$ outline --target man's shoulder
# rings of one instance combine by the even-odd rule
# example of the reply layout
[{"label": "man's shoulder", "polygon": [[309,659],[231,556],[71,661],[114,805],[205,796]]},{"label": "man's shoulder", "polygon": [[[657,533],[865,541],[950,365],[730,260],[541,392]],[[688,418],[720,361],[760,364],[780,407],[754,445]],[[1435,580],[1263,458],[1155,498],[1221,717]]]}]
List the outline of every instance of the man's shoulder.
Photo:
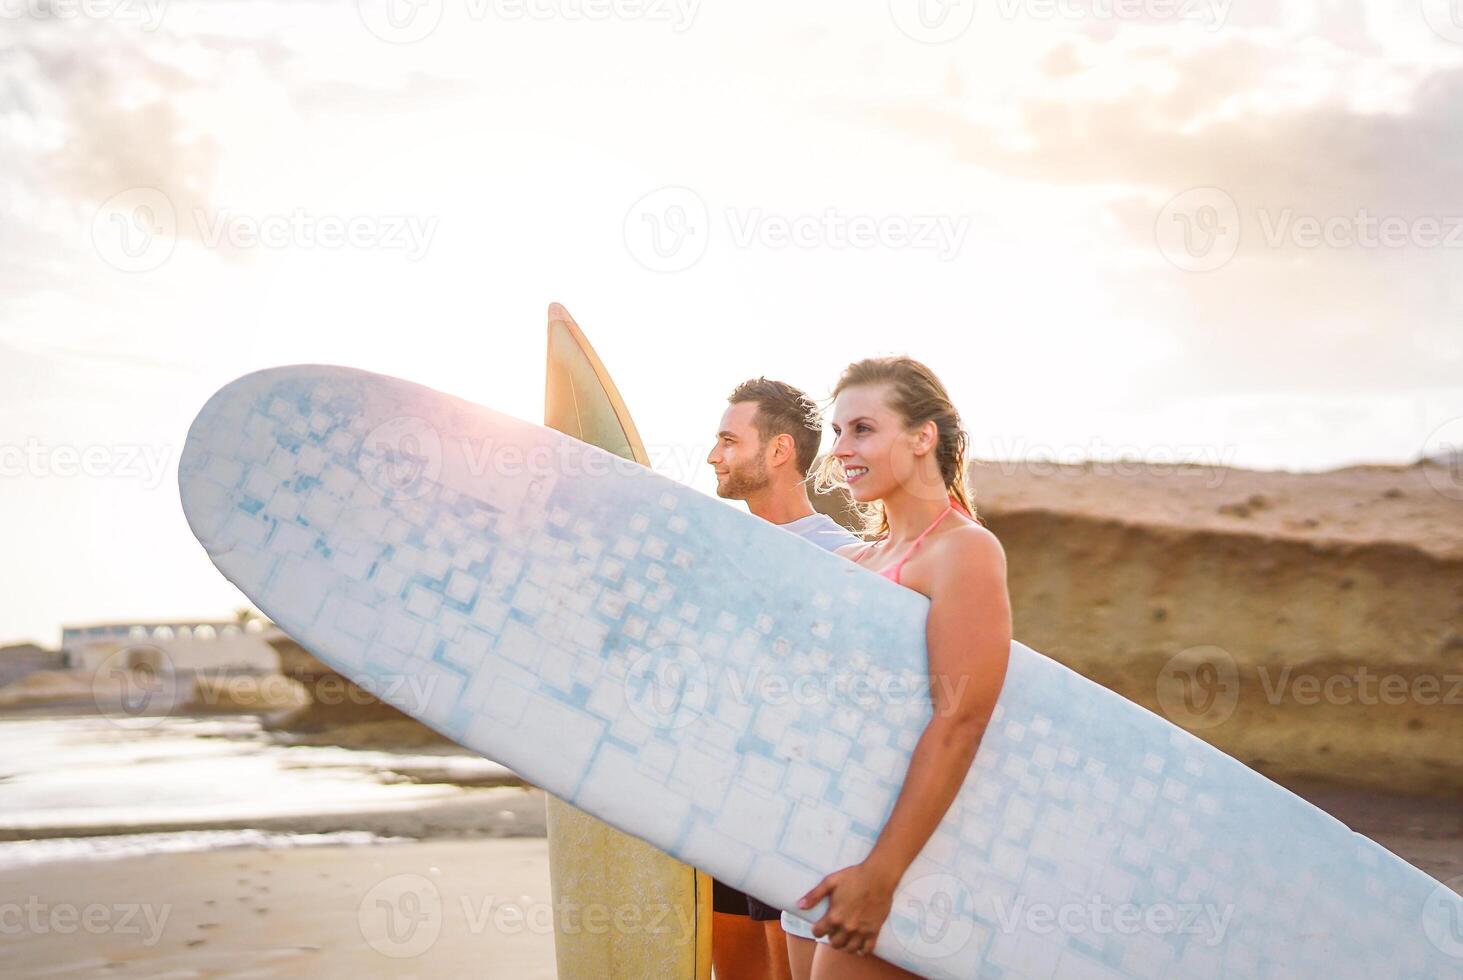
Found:
[{"label": "man's shoulder", "polygon": [[857,543],[861,540],[825,514],[819,513],[792,523],[798,526],[787,526],[789,530],[829,551],[833,551],[844,546]]}]

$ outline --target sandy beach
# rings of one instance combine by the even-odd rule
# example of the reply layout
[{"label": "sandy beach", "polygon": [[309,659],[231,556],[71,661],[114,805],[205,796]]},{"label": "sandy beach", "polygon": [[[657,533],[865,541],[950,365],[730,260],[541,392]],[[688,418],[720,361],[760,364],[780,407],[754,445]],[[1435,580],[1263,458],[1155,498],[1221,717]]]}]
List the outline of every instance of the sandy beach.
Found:
[{"label": "sandy beach", "polygon": [[[298,834],[291,840],[261,838],[193,852],[66,856],[60,841],[49,841],[50,859],[27,862],[18,844],[0,845],[0,872],[7,884],[0,929],[0,958],[7,976],[24,977],[430,977],[470,976],[532,980],[555,977],[547,850],[544,838],[388,840],[323,845]],[[1309,799],[1442,881],[1463,875],[1463,814],[1447,802],[1320,787],[1298,787]],[[614,928],[613,921],[586,919],[584,928]],[[542,794],[529,790],[526,808],[542,807]],[[134,846],[144,851],[161,843],[140,837]]]},{"label": "sandy beach", "polygon": [[555,976],[546,841],[540,839],[434,841],[264,850],[246,848],[113,859],[56,862],[6,870],[5,918],[0,929],[0,961],[10,977],[435,977],[480,976],[539,980]]}]

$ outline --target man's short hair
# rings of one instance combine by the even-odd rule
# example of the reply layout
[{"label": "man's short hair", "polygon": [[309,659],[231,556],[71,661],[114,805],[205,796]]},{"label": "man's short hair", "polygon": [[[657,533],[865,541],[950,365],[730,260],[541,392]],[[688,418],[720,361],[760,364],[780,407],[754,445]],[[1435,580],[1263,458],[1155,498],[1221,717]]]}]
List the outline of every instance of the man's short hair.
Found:
[{"label": "man's short hair", "polygon": [[737,386],[728,398],[728,404],[751,402],[757,405],[754,421],[763,444],[778,435],[787,434],[793,436],[796,452],[796,462],[799,474],[806,477],[817,455],[822,435],[822,417],[814,401],[802,391],[786,383],[760,377],[745,381]]}]

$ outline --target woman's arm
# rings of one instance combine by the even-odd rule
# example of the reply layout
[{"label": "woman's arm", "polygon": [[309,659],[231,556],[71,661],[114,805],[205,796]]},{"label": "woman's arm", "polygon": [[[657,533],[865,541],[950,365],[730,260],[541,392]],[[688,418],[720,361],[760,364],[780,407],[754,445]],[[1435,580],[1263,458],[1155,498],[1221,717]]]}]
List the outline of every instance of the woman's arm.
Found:
[{"label": "woman's arm", "polygon": [[970,528],[946,535],[938,562],[932,563],[927,638],[933,716],[913,750],[910,766],[891,814],[869,856],[861,864],[831,874],[798,903],[804,909],[831,895],[828,913],[813,926],[815,935],[829,935],[830,945],[859,952],[870,951],[889,912],[895,887],[949,809],[966,777],[1002,688],[1008,662],[1012,628],[1004,552],[995,536],[983,528]]}]

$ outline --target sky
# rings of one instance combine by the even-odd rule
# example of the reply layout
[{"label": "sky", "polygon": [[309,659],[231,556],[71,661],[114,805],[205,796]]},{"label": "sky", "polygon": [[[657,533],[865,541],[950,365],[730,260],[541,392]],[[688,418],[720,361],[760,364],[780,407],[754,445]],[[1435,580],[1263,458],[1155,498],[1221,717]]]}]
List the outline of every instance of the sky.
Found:
[{"label": "sky", "polygon": [[980,459],[1131,458],[1301,470],[1412,460],[1463,433],[1463,4],[1448,0],[893,0],[865,3],[682,0],[322,0],[312,3],[157,0],[0,0],[0,477],[0,641],[57,642],[62,623],[226,615],[245,601],[213,568],[183,522],[175,485],[177,456],[192,416],[214,390],[247,371],[284,363],[337,363],[407,378],[533,421],[542,418],[545,306],[559,300],[576,316],[615,378],[661,472],[708,491],[707,453],[728,392],[747,376],[780,377],[824,400],[845,364],[870,355],[907,352],[931,365],[950,389]]}]

